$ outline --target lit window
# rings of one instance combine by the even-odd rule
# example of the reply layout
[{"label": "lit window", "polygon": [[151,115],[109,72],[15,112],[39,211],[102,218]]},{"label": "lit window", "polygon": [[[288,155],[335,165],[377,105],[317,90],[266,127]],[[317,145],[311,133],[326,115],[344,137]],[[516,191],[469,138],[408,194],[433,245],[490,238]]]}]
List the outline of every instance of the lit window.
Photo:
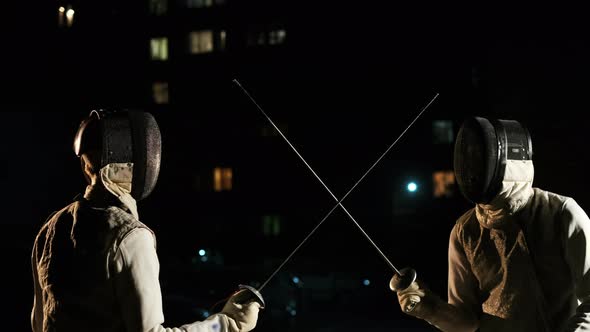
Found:
[{"label": "lit window", "polygon": [[191,54],[196,54],[212,52],[213,50],[213,31],[209,30],[203,30],[201,31],[197,31],[191,32],[189,36],[190,50]]},{"label": "lit window", "polygon": [[209,7],[213,6],[213,0],[187,0],[186,3],[187,7],[190,8],[200,8]]},{"label": "lit window", "polygon": [[454,188],[455,180],[454,172],[450,170],[444,171],[437,171],[433,173],[433,188],[434,192],[433,193],[434,197],[449,197],[453,196],[454,192]]},{"label": "lit window", "polygon": [[233,176],[232,168],[228,168],[216,167],[213,172],[214,188],[215,192],[227,191],[232,190],[232,186]]},{"label": "lit window", "polygon": [[163,15],[167,13],[168,7],[168,1],[166,0],[150,0],[149,4],[150,10],[151,13],[155,15]]},{"label": "lit window", "polygon": [[71,5],[68,5],[67,8],[62,6],[61,5],[58,9],[58,26],[62,27],[64,26],[71,27],[73,24],[75,12]]},{"label": "lit window", "polygon": [[205,8],[215,6],[224,5],[226,2],[226,0],[186,0],[186,7],[189,8]]},{"label": "lit window", "polygon": [[259,31],[253,32],[249,35],[248,42],[249,45],[276,45],[283,44],[286,39],[286,30],[282,29],[274,29],[276,30],[264,31]]},{"label": "lit window", "polygon": [[219,33],[218,46],[218,50],[225,50],[226,46],[226,37],[227,35],[225,30],[221,30]]},{"label": "lit window", "polygon": [[269,36],[269,44],[272,45],[283,44],[286,38],[286,31],[283,29],[279,29],[281,30],[276,30],[270,31]]},{"label": "lit window", "polygon": [[58,26],[63,27],[64,25],[65,11],[65,7],[62,6],[58,8]]},{"label": "lit window", "polygon": [[68,6],[68,8],[65,12],[66,20],[68,28],[69,26],[70,28],[73,24],[75,11],[70,7],[72,6]]},{"label": "lit window", "polygon": [[169,102],[168,82],[154,82],[152,87],[153,89],[153,98],[155,103],[158,104],[168,104]]},{"label": "lit window", "polygon": [[280,234],[281,228],[281,221],[280,216],[274,215],[266,215],[268,216],[263,216],[262,220],[263,222],[263,232],[265,236],[277,236]]},{"label": "lit window", "polygon": [[454,140],[453,126],[452,121],[446,120],[437,120],[432,122],[433,140],[433,144],[451,144]]},{"label": "lit window", "polygon": [[164,61],[168,59],[168,39],[165,37],[160,37],[158,38],[153,38],[150,40],[150,44],[151,56],[152,60],[159,60]]}]

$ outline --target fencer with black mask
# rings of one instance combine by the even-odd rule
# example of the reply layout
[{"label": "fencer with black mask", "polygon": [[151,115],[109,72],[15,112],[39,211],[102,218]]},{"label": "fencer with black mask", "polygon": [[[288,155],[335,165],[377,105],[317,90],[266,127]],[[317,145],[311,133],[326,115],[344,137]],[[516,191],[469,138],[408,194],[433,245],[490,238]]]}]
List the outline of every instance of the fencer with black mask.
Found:
[{"label": "fencer with black mask", "polygon": [[159,279],[159,264],[156,248],[156,237],[152,230],[140,221],[136,201],[146,198],[155,187],[159,174],[161,158],[161,136],[157,122],[149,112],[125,110],[115,111],[95,110],[81,123],[74,140],[74,152],[80,159],[83,173],[88,182],[85,192],[65,207],[53,214],[42,227],[35,239],[32,254],[34,297],[31,319],[33,332],[101,331],[190,332],[249,332],[256,326],[261,303],[236,301],[244,295],[239,291],[229,298],[219,313],[214,314],[203,321],[196,321],[177,328],[163,327],[164,319]]},{"label": "fencer with black mask", "polygon": [[444,301],[430,290],[419,280],[406,289],[397,291],[397,297],[403,312],[426,321],[443,331],[520,332],[558,331],[563,332],[586,331],[590,329],[590,219],[573,198],[550,192],[533,186],[534,172],[532,142],[529,131],[517,121],[471,117],[463,122],[455,141],[454,160],[454,171],[460,191],[474,206],[458,218],[450,234],[448,258],[448,301]]}]

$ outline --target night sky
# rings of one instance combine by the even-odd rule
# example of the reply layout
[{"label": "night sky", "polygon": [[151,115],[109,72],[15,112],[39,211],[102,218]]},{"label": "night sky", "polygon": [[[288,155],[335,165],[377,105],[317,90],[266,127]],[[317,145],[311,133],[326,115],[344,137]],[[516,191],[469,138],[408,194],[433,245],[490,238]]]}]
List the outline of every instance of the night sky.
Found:
[{"label": "night sky", "polygon": [[[532,6],[463,6],[423,2],[387,6],[381,2],[347,2],[253,1],[248,4],[227,0],[225,7],[189,11],[170,0],[168,16],[153,18],[149,13],[147,2],[134,0],[120,4],[115,1],[71,2],[77,12],[71,29],[57,27],[57,8],[67,2],[44,2],[31,16],[30,24],[17,24],[9,32],[14,52],[3,51],[4,79],[0,125],[1,156],[0,181],[3,189],[2,248],[5,326],[15,331],[28,331],[32,294],[30,252],[35,234],[51,212],[68,204],[86,186],[72,149],[72,139],[82,117],[95,107],[132,107],[150,110],[160,124],[163,140],[163,162],[159,181],[153,195],[139,203],[140,218],[156,232],[162,269],[161,278],[167,327],[199,320],[200,308],[208,308],[243,283],[262,283],[335,204],[332,198],[281,137],[260,135],[269,123],[232,80],[237,78],[272,118],[285,126],[287,136],[337,197],[342,197],[410,123],[437,92],[441,95],[345,201],[347,208],[397,267],[411,266],[443,299],[446,295],[446,253],[449,233],[456,219],[470,206],[456,190],[451,198],[432,199],[430,183],[433,170],[452,170],[452,144],[432,144],[432,121],[451,120],[455,133],[465,116],[478,115],[520,120],[532,133],[535,169],[535,186],[574,198],[585,209],[590,209],[590,196],[587,190],[587,92],[590,87],[590,41],[581,10]],[[264,290],[268,305],[256,331],[433,331],[427,324],[401,314],[394,294],[386,287],[392,272],[349,219],[338,209]],[[224,53],[189,57],[182,53],[186,32],[209,26],[227,26],[228,46]],[[247,47],[243,42],[251,29],[260,26],[278,26],[288,31],[284,46]],[[167,64],[155,63],[149,58],[149,37],[164,34],[170,36],[170,58]],[[213,193],[211,176],[213,167],[232,167],[234,178],[232,191]],[[158,106],[152,101],[151,83],[156,80],[170,81],[170,103]],[[263,236],[263,217],[276,215],[282,218],[279,236]],[[419,183],[419,190],[413,197],[403,190],[410,179]],[[201,248],[211,254],[209,262],[202,262],[198,252]]]}]

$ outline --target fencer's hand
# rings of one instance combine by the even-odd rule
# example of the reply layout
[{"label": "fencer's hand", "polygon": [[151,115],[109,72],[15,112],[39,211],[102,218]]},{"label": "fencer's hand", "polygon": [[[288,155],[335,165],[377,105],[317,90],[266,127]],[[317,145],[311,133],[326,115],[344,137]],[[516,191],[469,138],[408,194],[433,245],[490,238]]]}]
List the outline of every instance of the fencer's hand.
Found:
[{"label": "fencer's hand", "polygon": [[236,294],[228,299],[221,312],[227,316],[228,316],[230,328],[232,332],[247,332],[253,330],[256,326],[260,309],[260,303],[253,301],[246,303],[236,303]]},{"label": "fencer's hand", "polygon": [[[415,281],[407,288],[397,292],[398,301],[403,312],[409,315],[419,318],[428,320],[434,312],[438,297],[430,292],[428,288],[420,281]],[[390,288],[393,289],[392,285],[393,279],[390,282]]]},{"label": "fencer's hand", "polygon": [[[403,312],[412,315],[415,308],[422,300],[425,295],[425,291],[420,288],[417,282],[412,282],[408,288],[401,290],[397,292],[398,301]],[[393,277],[390,283],[390,288],[392,288]]]}]

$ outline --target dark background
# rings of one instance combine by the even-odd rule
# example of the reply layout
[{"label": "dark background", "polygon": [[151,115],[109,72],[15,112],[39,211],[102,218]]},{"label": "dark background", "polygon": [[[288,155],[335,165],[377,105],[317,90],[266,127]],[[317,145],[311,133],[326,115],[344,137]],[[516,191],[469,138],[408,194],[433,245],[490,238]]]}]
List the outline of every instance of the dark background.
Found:
[{"label": "dark background", "polygon": [[[590,208],[590,198],[586,189],[586,119],[590,47],[583,11],[574,8],[529,6],[469,6],[422,2],[386,5],[382,2],[231,1],[205,8],[187,8],[185,1],[168,0],[166,13],[155,15],[150,1],[47,1],[31,10],[9,11],[3,59],[2,113],[0,119],[2,206],[2,264],[5,326],[15,331],[28,331],[32,299],[30,251],[36,233],[49,213],[66,205],[85,185],[72,149],[72,139],[80,119],[96,107],[138,107],[154,113],[163,134],[163,164],[157,188],[150,197],[139,203],[140,218],[157,233],[166,326],[175,326],[198,320],[217,302],[243,284],[260,285],[334,205],[331,197],[232,80],[237,78],[275,121],[338,198],[342,196],[414,119],[436,92],[441,95],[345,201],[345,206],[396,267],[411,266],[443,299],[446,295],[448,235],[457,217],[470,207],[453,185],[447,197],[432,197],[432,172],[452,169],[452,141],[436,142],[432,124],[442,120],[453,125],[453,138],[464,116],[478,115],[521,120],[530,130],[534,143],[535,186],[572,197],[585,209]],[[395,296],[387,287],[392,271],[339,208],[263,290],[269,308],[261,312],[257,331],[433,331],[426,323],[401,314]],[[225,30],[226,48],[203,54],[188,53],[188,32],[203,29]],[[233,168],[232,191],[213,191],[213,168]],[[168,36],[169,56],[165,62],[150,59],[150,37]],[[168,81],[169,103],[154,103],[152,82]],[[286,31],[286,38],[279,44],[248,42],[276,29]],[[73,26],[58,26],[58,7],[71,5],[75,12]],[[265,216],[277,217],[280,228],[276,235],[265,233]],[[408,180],[418,183],[418,192],[405,191]],[[207,261],[202,261],[199,250],[206,250]]]}]

